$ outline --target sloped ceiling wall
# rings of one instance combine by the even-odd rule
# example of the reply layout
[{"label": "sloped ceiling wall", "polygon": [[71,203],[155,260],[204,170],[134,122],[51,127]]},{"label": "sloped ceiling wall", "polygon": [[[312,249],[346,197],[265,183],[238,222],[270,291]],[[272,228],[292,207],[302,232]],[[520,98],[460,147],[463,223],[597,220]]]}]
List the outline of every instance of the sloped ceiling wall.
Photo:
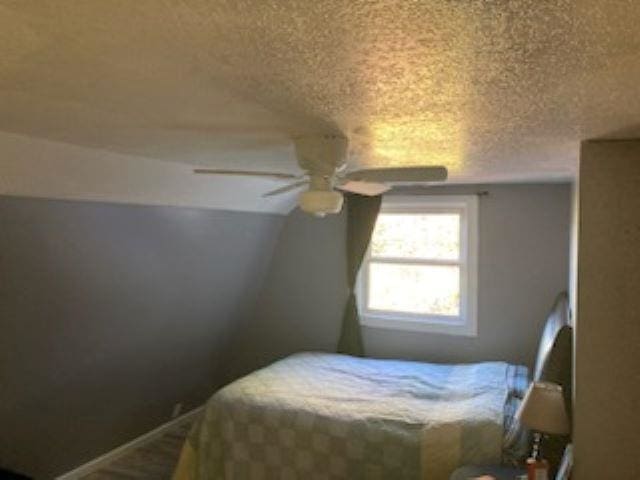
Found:
[{"label": "sloped ceiling wall", "polygon": [[233,358],[234,374],[243,374],[290,353],[315,350],[335,352],[340,329],[340,321],[348,291],[346,275],[346,215],[344,211],[338,215],[316,218],[296,209],[285,219],[266,278],[254,308],[254,314],[247,317],[246,326],[239,330],[234,340],[237,354]]},{"label": "sloped ceiling wall", "polygon": [[191,166],[181,163],[151,159],[146,157],[113,153],[108,151],[0,132],[0,195],[12,195],[153,205],[167,205],[268,213],[288,213],[295,203],[296,192],[262,199],[262,194],[279,187],[282,183],[266,179],[206,176],[193,175]]},{"label": "sloped ceiling wall", "polygon": [[186,411],[202,404],[227,376],[227,357],[234,332],[243,322],[258,293],[282,223],[283,216],[170,207],[145,207],[88,202],[69,202],[0,196],[0,383],[1,387],[0,416],[0,466],[24,472],[38,478],[52,478],[112,449],[169,420],[174,404],[182,402]]}]

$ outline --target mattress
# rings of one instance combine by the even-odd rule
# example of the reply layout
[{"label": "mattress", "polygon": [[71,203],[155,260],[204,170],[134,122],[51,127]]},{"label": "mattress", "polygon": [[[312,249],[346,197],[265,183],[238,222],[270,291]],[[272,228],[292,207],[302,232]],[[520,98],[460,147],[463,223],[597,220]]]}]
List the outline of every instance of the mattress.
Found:
[{"label": "mattress", "polygon": [[500,463],[509,410],[509,399],[526,388],[527,373],[525,368],[500,362],[488,362],[464,365],[445,365],[403,361],[365,359],[327,353],[301,353],[284,359],[234,382],[216,393],[207,404],[204,415],[194,426],[186,443],[174,478],[183,479],[416,479],[445,480],[456,467],[462,464]]}]

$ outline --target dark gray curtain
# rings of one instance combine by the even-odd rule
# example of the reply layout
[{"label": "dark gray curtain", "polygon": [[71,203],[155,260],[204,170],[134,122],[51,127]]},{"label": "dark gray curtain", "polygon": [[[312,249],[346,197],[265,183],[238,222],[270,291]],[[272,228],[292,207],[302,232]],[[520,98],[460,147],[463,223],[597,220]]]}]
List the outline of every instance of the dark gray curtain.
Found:
[{"label": "dark gray curtain", "polygon": [[369,197],[352,194],[346,196],[347,210],[347,272],[349,287],[349,295],[343,316],[341,333],[337,350],[340,353],[358,356],[364,356],[364,351],[355,293],[355,287],[358,273],[364,256],[367,250],[381,204],[381,196]]}]

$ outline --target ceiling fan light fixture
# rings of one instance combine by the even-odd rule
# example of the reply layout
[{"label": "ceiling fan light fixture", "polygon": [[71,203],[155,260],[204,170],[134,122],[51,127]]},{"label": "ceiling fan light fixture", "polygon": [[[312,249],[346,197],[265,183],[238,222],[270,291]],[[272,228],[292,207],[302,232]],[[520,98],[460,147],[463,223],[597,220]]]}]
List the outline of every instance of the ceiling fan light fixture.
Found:
[{"label": "ceiling fan light fixture", "polygon": [[315,191],[314,189],[300,194],[299,199],[299,205],[302,211],[321,217],[323,217],[329,214],[336,214],[341,211],[343,203],[343,195],[339,192],[328,190]]}]

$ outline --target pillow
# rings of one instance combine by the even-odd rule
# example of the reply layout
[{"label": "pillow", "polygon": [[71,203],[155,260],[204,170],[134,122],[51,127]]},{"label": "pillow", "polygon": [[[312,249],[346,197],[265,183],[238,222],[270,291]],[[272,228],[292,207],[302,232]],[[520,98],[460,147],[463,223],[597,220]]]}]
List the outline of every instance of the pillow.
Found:
[{"label": "pillow", "polygon": [[530,382],[529,375],[529,371],[527,367],[522,365],[515,365],[509,364],[507,370],[507,382],[509,394],[518,398],[523,399],[528,389]]}]

